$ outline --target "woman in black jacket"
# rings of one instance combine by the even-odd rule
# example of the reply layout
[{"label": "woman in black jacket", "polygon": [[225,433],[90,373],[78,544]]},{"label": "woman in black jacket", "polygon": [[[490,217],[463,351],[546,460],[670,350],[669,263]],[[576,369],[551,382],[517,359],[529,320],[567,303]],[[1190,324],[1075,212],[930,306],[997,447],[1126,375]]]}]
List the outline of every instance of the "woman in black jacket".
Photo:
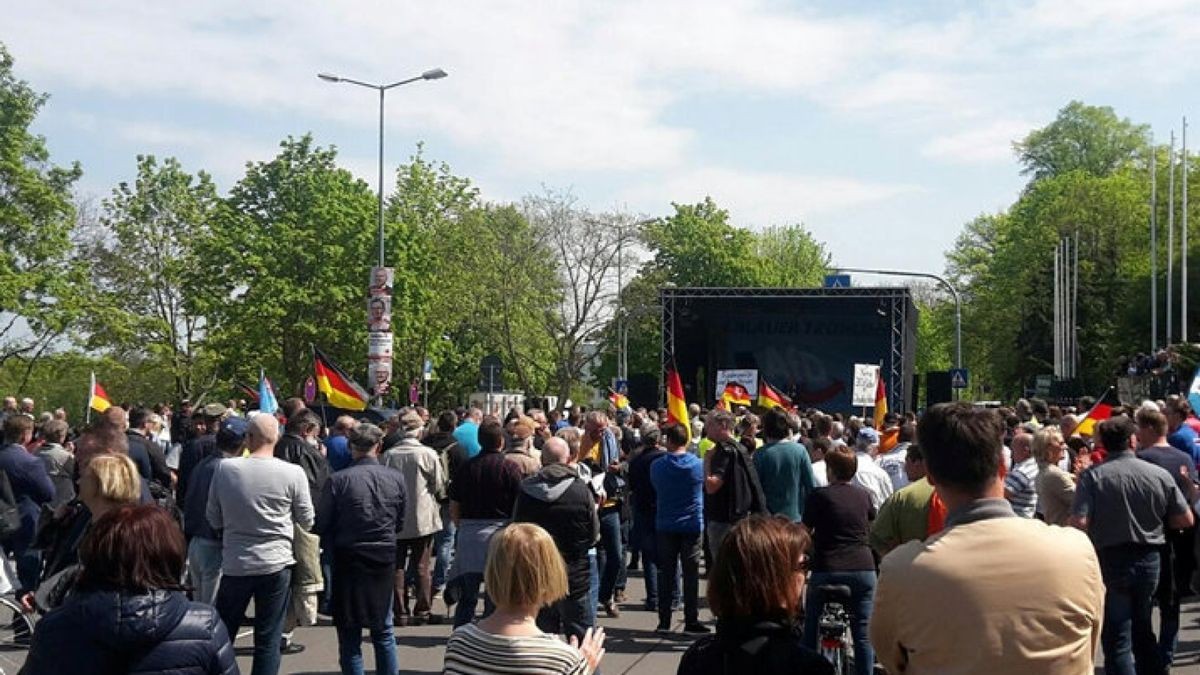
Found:
[{"label": "woman in black jacket", "polygon": [[806,553],[811,541],[801,526],[779,516],[752,515],[735,524],[723,540],[708,582],[708,601],[718,623],[715,635],[702,637],[686,651],[678,668],[679,675],[732,675],[746,673],[757,675],[833,675],[833,666],[819,654],[803,645],[801,632],[796,624],[807,567]]},{"label": "woman in black jacket", "polygon": [[74,590],[62,606],[46,615],[37,625],[29,655],[21,672],[27,675],[149,673],[170,673],[202,675],[229,675],[239,673],[230,640],[216,611],[210,606],[188,601],[178,583],[184,568],[185,548],[181,531],[168,514],[155,505],[122,506],[94,522],[80,549],[82,570]]}]

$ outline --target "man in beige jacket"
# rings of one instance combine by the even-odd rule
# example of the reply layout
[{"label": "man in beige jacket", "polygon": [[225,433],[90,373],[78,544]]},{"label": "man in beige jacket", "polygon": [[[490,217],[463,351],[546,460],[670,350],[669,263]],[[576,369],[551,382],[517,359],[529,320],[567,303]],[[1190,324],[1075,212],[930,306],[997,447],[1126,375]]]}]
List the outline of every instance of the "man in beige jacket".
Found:
[{"label": "man in beige jacket", "polygon": [[1101,631],[1105,590],[1095,552],[1088,538],[1074,529],[1049,526],[1040,521],[1016,517],[1005,497],[1000,476],[1002,423],[995,412],[959,402],[935,405],[923,416],[918,428],[919,445],[924,452],[929,479],[948,508],[945,530],[925,541],[911,541],[893,550],[882,562],[869,634],[879,660],[892,673],[1067,675],[1091,674]]}]

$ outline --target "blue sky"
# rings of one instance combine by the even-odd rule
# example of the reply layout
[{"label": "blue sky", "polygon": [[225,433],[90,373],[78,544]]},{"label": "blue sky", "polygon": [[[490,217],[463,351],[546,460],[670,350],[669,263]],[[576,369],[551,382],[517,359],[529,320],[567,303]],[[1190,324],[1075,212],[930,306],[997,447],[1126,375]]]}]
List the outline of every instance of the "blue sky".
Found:
[{"label": "blue sky", "polygon": [[338,146],[343,164],[375,185],[377,109],[372,91],[317,80],[319,70],[367,80],[396,80],[440,65],[451,77],[407,86],[388,94],[388,171],[424,140],[427,154],[477,182],[489,200],[508,201],[547,187],[571,190],[584,206],[655,216],[710,194],[747,228],[801,221],[828,245],[836,264],[936,272],[965,220],[1009,205],[1023,184],[1010,143],[1048,120],[1071,99],[1111,106],[1164,138],[1184,114],[1199,114],[1200,8],[1188,0],[1050,0],[1019,2],[781,2],[765,0],[706,0],[416,3],[348,0],[337,2],[114,2],[0,0],[2,40],[17,60],[18,75],[52,96],[37,123],[57,161],[80,160],[85,170],[80,192],[100,198],[133,173],[137,153],[177,156],[189,170],[209,170],[224,191],[240,178],[246,161],[270,159],[283,136],[311,131],[320,143]]}]

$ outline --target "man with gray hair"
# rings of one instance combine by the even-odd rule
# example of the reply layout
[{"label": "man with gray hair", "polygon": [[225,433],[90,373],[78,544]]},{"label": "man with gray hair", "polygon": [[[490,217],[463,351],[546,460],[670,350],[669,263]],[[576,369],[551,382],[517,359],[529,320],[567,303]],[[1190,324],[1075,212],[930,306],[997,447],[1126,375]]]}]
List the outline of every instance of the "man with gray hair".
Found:
[{"label": "man with gray hair", "polygon": [[346,672],[362,672],[361,633],[364,628],[369,630],[374,647],[377,673],[394,673],[399,670],[392,627],[393,613],[392,590],[396,572],[397,535],[405,524],[406,490],[402,474],[379,464],[378,457],[383,431],[371,423],[359,423],[347,432],[347,443],[352,459],[350,466],[333,474],[324,487],[319,500],[314,531],[322,536],[324,547],[333,550],[331,614],[338,633],[340,662]]},{"label": "man with gray hair", "polygon": [[514,508],[513,521],[535,523],[551,534],[566,564],[569,590],[567,596],[542,611],[538,617],[538,628],[550,634],[563,634],[581,639],[593,621],[589,610],[590,574],[589,550],[600,538],[600,526],[592,490],[569,464],[572,456],[567,442],[561,438],[553,437],[546,440],[541,456],[542,468],[535,474],[522,481]]},{"label": "man with gray hair", "polygon": [[74,475],[75,471],[74,455],[63,447],[69,427],[66,422],[52,419],[41,426],[41,433],[44,443],[38,448],[37,455],[44,462],[48,474],[55,488],[55,497],[50,504],[54,509],[75,499]]},{"label": "man with gray hair", "polygon": [[705,435],[715,443],[706,456],[706,464],[704,517],[711,557],[715,561],[722,541],[733,525],[749,515],[767,512],[767,503],[754,464],[743,446],[732,437],[735,424],[734,415],[724,410],[710,412],[706,420]]},{"label": "man with gray hair", "polygon": [[[431,561],[434,537],[443,527],[440,504],[446,495],[447,482],[443,465],[435,450],[425,445],[419,439],[425,423],[415,411],[409,411],[400,416],[400,426],[403,437],[398,444],[384,452],[383,464],[398,471],[403,479],[407,497],[403,525],[396,535],[396,569],[393,589],[395,621],[397,625],[422,625],[432,622],[431,608],[433,595]],[[409,560],[416,561],[416,606],[410,611],[406,588],[406,567]]]},{"label": "man with gray hair", "polygon": [[297,561],[293,554],[295,526],[305,529],[313,526],[314,511],[305,472],[298,466],[276,458],[273,453],[279,437],[278,423],[272,415],[260,414],[250,419],[245,440],[249,457],[235,461],[224,461],[216,464],[206,507],[206,517],[213,529],[222,533],[222,573],[215,604],[229,635],[237,635],[251,599],[255,602],[253,674],[273,675],[279,671],[284,617],[287,608],[293,568]]}]

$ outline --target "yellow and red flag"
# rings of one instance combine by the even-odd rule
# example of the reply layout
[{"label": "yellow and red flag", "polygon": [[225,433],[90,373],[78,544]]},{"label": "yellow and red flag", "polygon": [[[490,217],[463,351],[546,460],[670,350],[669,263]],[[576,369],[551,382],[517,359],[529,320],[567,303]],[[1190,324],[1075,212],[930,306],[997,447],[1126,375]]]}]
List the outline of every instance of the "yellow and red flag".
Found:
[{"label": "yellow and red flag", "polygon": [[875,397],[874,412],[874,426],[876,430],[881,431],[883,430],[884,419],[888,412],[888,406],[886,390],[881,371],[878,377]]},{"label": "yellow and red flag", "polygon": [[103,414],[111,406],[111,401],[104,389],[96,380],[94,372],[91,376],[89,394],[89,408]]},{"label": "yellow and red flag", "polygon": [[742,385],[736,382],[728,382],[725,387],[721,399],[731,411],[733,405],[738,405],[749,406],[751,402],[749,391]]},{"label": "yellow and red flag", "polygon": [[365,410],[369,397],[368,393],[318,349],[314,349],[314,368],[317,387],[320,392],[324,393],[330,405],[350,410]]},{"label": "yellow and red flag", "polygon": [[791,410],[795,407],[791,399],[776,390],[764,381],[760,380],[758,396],[757,402],[758,406],[769,409],[776,408],[782,408],[786,410]]},{"label": "yellow and red flag", "polygon": [[668,371],[666,377],[667,419],[668,423],[676,423],[681,424],[687,429],[689,444],[691,439],[691,428],[688,409],[681,380],[677,370],[672,366]]},{"label": "yellow and red flag", "polygon": [[623,394],[610,389],[610,394],[607,399],[612,403],[615,409],[619,411],[630,407],[629,399]]},{"label": "yellow and red flag", "polygon": [[1113,408],[1120,404],[1119,400],[1113,388],[1110,387],[1087,413],[1076,427],[1074,433],[1084,436],[1092,436],[1098,423],[1111,417]]}]

